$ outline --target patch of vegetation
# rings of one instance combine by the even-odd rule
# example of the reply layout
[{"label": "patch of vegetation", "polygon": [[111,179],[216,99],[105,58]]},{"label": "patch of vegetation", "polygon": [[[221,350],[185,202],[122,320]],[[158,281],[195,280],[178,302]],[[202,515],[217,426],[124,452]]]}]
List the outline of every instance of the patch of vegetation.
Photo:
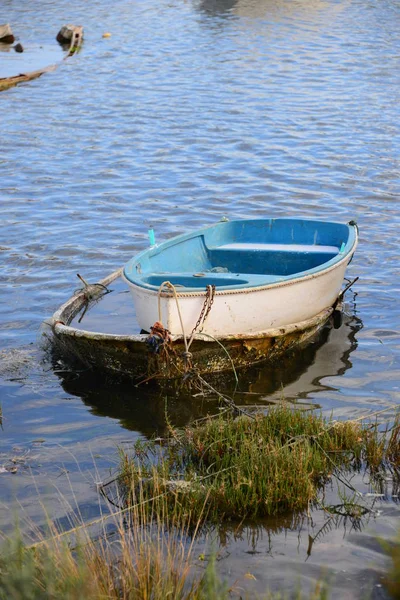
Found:
[{"label": "patch of vegetation", "polygon": [[[46,539],[42,539],[32,546],[26,546],[18,535],[4,546],[0,555],[0,600],[101,600],[164,600],[168,598],[175,600],[228,600],[234,597],[255,598],[254,594],[249,594],[242,588],[231,587],[217,574],[215,557],[211,556],[206,568],[199,568],[199,564],[194,555],[196,532],[195,525],[193,537],[188,536],[187,529],[180,527],[166,533],[164,526],[155,514],[150,516],[139,507],[131,512],[131,527],[127,527],[123,518],[115,513],[116,532],[111,536],[104,531],[94,539],[89,534],[89,528],[82,523],[74,531],[80,533],[73,546],[52,525]],[[304,595],[299,588],[293,596],[281,592],[256,595],[261,600],[327,600],[327,587],[319,580],[311,594]]]},{"label": "patch of vegetation", "polygon": [[[320,416],[279,407],[265,415],[210,418],[183,430],[175,430],[171,425],[168,440],[136,443],[133,455],[121,454],[121,470],[116,480],[112,502],[120,508],[91,522],[96,528],[96,536],[90,535],[89,526],[80,521],[68,532],[59,532],[50,522],[46,535],[30,546],[25,546],[20,537],[3,544],[0,555],[0,600],[110,599],[139,600],[207,600],[211,598],[229,600],[239,591],[242,598],[252,597],[242,588],[231,587],[218,576],[213,558],[204,569],[204,557],[195,557],[198,530],[206,520],[219,521],[223,518],[238,519],[302,510],[317,500],[319,491],[334,475],[345,481],[347,471],[365,465],[372,476],[380,476],[385,468],[398,475],[400,452],[398,441],[400,424],[397,420],[391,430],[381,433],[375,425],[363,424],[359,421],[335,423]],[[268,593],[261,596],[264,600],[303,599],[326,600],[329,596],[326,585],[319,581],[314,589],[306,595],[299,589],[294,594]],[[385,580],[392,598],[399,598],[400,544],[390,544],[387,549],[394,563]],[[332,508],[332,513],[351,515],[357,520],[363,515],[354,498],[342,497],[342,505]],[[110,517],[114,526],[110,529],[106,523]]]},{"label": "patch of vegetation", "polygon": [[148,442],[136,444],[132,457],[123,452],[121,459],[121,468],[118,482],[126,503],[130,505],[143,501],[147,502],[150,510],[154,510],[153,498],[162,496],[170,499],[172,507],[179,506],[183,517],[197,520],[201,517],[217,523],[222,519],[240,520],[246,518],[257,518],[292,511],[302,511],[318,500],[318,494],[334,475],[345,482],[345,473],[365,465],[375,479],[389,467],[398,477],[400,463],[399,424],[398,419],[389,434],[380,433],[376,425],[365,425],[360,421],[332,422],[317,414],[292,410],[283,406],[270,410],[267,415],[217,417],[210,418],[184,430],[176,430],[171,427],[169,437],[161,443]]},{"label": "patch of vegetation", "polygon": [[163,600],[167,598],[182,599],[197,598],[201,600],[207,596],[201,592],[204,586],[200,578],[191,574],[193,545],[182,541],[187,538],[185,530],[180,528],[166,535],[157,518],[148,520],[143,527],[144,514],[133,511],[131,518],[133,527],[127,528],[123,518],[115,518],[114,523],[117,529],[111,536],[104,531],[94,539],[89,535],[89,530],[83,523],[72,547],[53,527],[46,538],[42,539],[33,546],[25,546],[18,536],[3,547],[0,556],[0,600],[82,600],[106,598],[110,600],[124,599]]}]

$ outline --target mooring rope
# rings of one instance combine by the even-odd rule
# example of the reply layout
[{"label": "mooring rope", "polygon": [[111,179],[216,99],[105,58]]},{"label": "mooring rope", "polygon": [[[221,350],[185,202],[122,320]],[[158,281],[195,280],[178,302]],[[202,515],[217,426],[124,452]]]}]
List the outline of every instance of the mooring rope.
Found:
[{"label": "mooring rope", "polygon": [[163,323],[162,322],[161,307],[161,294],[164,287],[168,288],[172,291],[176,301],[177,309],[182,331],[183,338],[185,347],[185,355],[191,355],[186,337],[183,321],[180,309],[179,302],[175,286],[169,281],[164,281],[160,286],[158,292],[158,310],[159,322]]},{"label": "mooring rope", "polygon": [[172,292],[176,303],[185,349],[183,355],[185,363],[185,369],[187,370],[192,367],[191,359],[194,357],[190,351],[190,347],[194,339],[195,334],[199,327],[203,327],[213,305],[216,289],[214,285],[206,285],[206,297],[198,319],[191,333],[189,340],[187,339],[177,292],[175,286],[169,281],[164,281],[159,287],[157,295],[158,301],[158,314],[159,322],[162,323],[161,297],[164,290],[166,288]]}]

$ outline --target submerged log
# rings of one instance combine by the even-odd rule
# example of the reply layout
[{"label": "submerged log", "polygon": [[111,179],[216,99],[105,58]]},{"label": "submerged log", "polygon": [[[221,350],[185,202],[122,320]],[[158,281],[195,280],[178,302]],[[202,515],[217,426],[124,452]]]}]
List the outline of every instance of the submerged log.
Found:
[{"label": "submerged log", "polygon": [[15,40],[15,38],[12,32],[11,28],[9,24],[2,24],[4,25],[0,25],[0,43],[12,44]]}]

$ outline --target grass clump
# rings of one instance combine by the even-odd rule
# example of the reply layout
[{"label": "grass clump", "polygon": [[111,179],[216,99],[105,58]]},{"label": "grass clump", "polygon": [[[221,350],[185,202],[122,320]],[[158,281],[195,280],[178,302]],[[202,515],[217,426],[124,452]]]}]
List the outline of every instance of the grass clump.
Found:
[{"label": "grass clump", "polygon": [[[318,414],[292,410],[284,406],[271,410],[268,414],[251,417],[215,417],[183,430],[170,429],[170,434],[163,444],[141,443],[135,447],[133,456],[122,455],[120,481],[130,504],[138,500],[137,489],[147,500],[159,494],[166,495],[176,507],[177,500],[185,515],[197,519],[202,515],[215,522],[222,518],[229,519],[257,518],[290,511],[301,511],[316,500],[319,492],[333,474],[339,475],[370,460],[375,473],[386,461],[392,461],[394,468],[398,463],[400,451],[395,442],[399,434],[398,422],[389,439],[382,439],[377,428],[364,426],[360,421],[332,422]],[[207,515],[203,512],[206,503]]]},{"label": "grass clump", "polygon": [[[7,600],[119,600],[208,600],[229,600],[233,597],[239,597],[236,590],[221,579],[216,570],[215,557],[211,558],[202,576],[192,572],[193,561],[190,551],[181,563],[181,550],[177,554],[175,545],[164,547],[163,562],[153,541],[140,537],[141,545],[132,544],[132,534],[125,530],[116,550],[112,542],[103,537],[95,542],[88,539],[73,549],[53,538],[35,548],[26,547],[19,538],[0,555],[0,600]],[[243,600],[256,597],[262,600],[328,600],[327,589],[323,582],[318,582],[311,594],[303,594],[300,587],[294,595],[278,592],[269,592],[256,596],[240,588],[240,596]]]},{"label": "grass clump", "polygon": [[145,513],[140,506],[130,511],[130,527],[119,511],[110,515],[113,520],[113,532],[103,530],[94,537],[90,535],[89,528],[83,522],[68,533],[68,539],[51,525],[47,536],[30,546],[25,546],[19,535],[2,546],[0,557],[0,600],[82,600],[106,598],[110,600],[163,600],[168,597],[177,600],[206,600],[207,581],[192,572],[194,539],[190,537],[181,522],[177,527],[171,521],[168,533],[158,515]]}]

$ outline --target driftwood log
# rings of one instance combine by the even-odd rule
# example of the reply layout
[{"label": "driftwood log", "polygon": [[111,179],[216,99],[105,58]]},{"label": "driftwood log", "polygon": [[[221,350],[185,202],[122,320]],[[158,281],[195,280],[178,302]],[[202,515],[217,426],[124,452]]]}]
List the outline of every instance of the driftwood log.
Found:
[{"label": "driftwood log", "polygon": [[14,43],[15,39],[11,28],[9,24],[4,24],[0,25],[0,43],[10,44]]}]

